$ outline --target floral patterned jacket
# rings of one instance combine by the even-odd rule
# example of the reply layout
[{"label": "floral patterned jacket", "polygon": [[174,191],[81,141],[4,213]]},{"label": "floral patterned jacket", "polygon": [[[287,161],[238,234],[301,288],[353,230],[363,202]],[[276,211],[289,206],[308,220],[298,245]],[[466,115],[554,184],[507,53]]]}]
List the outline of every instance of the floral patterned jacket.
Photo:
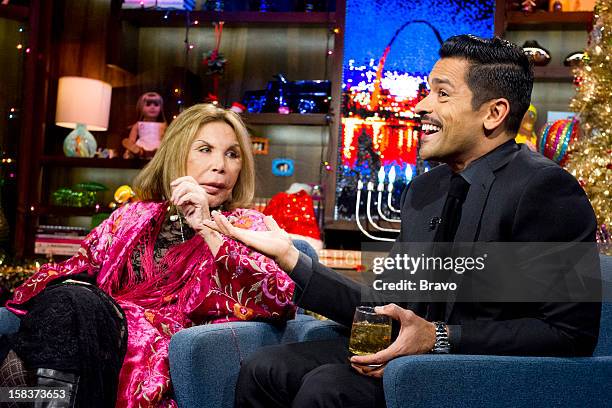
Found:
[{"label": "floral patterned jacket", "polygon": [[[219,252],[214,257],[204,240],[198,235],[168,250],[161,262],[155,263],[151,250],[142,252],[143,269],[137,274],[130,261],[132,253],[140,247],[151,248],[167,212],[167,202],[136,202],[120,208],[87,236],[77,254],[65,262],[45,265],[15,291],[13,300],[8,303],[9,309],[18,314],[25,314],[27,310],[26,302],[39,293],[52,281],[70,275],[85,273],[94,278],[99,287],[115,299],[125,313],[128,327],[128,346],[120,376],[117,406],[128,407],[177,406],[168,396],[171,387],[168,360],[168,347],[171,336],[179,330],[197,324],[260,319],[286,319],[294,317],[295,307],[291,302],[294,284],[274,261],[225,236]],[[235,226],[256,230],[264,230],[263,215],[253,210],[237,209],[225,214]]]}]

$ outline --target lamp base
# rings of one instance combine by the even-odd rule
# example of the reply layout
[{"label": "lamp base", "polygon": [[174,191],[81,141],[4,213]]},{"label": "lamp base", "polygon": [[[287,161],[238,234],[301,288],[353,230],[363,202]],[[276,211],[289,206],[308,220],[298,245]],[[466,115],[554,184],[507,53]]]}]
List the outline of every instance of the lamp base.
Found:
[{"label": "lamp base", "polygon": [[95,139],[92,134],[88,131],[85,125],[81,124],[77,124],[76,128],[68,134],[63,143],[63,151],[67,157],[94,157],[97,149],[97,144]]}]

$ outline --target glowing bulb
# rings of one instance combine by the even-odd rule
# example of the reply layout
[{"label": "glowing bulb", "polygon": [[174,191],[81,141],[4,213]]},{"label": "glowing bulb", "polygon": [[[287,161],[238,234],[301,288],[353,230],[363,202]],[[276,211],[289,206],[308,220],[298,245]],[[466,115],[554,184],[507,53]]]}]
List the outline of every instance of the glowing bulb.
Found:
[{"label": "glowing bulb", "polygon": [[396,177],[396,173],[395,168],[396,167],[392,166],[389,172],[389,183],[392,184],[394,183]]},{"label": "glowing bulb", "polygon": [[383,182],[384,184],[385,176],[385,170],[383,166],[381,166],[378,172],[378,182],[382,184]]},{"label": "glowing bulb", "polygon": [[408,165],[407,166],[405,172],[406,180],[408,181],[412,180],[413,176],[413,171],[412,166]]},{"label": "glowing bulb", "polygon": [[23,45],[21,44],[19,44],[15,47],[20,50],[21,49],[23,48]]}]

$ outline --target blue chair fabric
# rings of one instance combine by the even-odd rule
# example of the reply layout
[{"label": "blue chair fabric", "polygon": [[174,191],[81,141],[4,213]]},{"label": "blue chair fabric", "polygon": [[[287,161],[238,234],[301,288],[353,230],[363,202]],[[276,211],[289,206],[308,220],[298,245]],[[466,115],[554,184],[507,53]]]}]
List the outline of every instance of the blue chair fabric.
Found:
[{"label": "blue chair fabric", "polygon": [[[604,296],[599,341],[593,357],[567,358],[543,357],[520,357],[469,355],[426,355],[401,357],[389,363],[383,379],[388,408],[413,408],[437,406],[496,407],[573,406],[608,407],[612,398],[612,302],[612,257],[601,256],[601,262]],[[331,321],[319,321],[309,316],[299,315],[295,319],[280,325],[261,322],[238,322],[199,326],[183,330],[174,336],[170,344],[170,368],[176,399],[180,407],[228,408],[233,406],[234,388],[241,361],[262,346],[283,343],[330,339],[347,335],[347,329]],[[19,319],[6,309],[0,307],[0,335],[17,331]]]}]

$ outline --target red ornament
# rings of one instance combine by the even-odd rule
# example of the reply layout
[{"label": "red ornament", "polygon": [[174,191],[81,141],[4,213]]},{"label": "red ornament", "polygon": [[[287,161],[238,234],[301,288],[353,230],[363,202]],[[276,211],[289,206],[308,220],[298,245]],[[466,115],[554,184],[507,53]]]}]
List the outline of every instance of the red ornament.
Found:
[{"label": "red ornament", "polygon": [[282,192],[274,195],[264,210],[263,214],[272,216],[279,226],[287,232],[293,234],[309,237],[318,240],[322,239],[314,212],[314,207],[312,198],[306,191],[302,190],[293,194]]}]

